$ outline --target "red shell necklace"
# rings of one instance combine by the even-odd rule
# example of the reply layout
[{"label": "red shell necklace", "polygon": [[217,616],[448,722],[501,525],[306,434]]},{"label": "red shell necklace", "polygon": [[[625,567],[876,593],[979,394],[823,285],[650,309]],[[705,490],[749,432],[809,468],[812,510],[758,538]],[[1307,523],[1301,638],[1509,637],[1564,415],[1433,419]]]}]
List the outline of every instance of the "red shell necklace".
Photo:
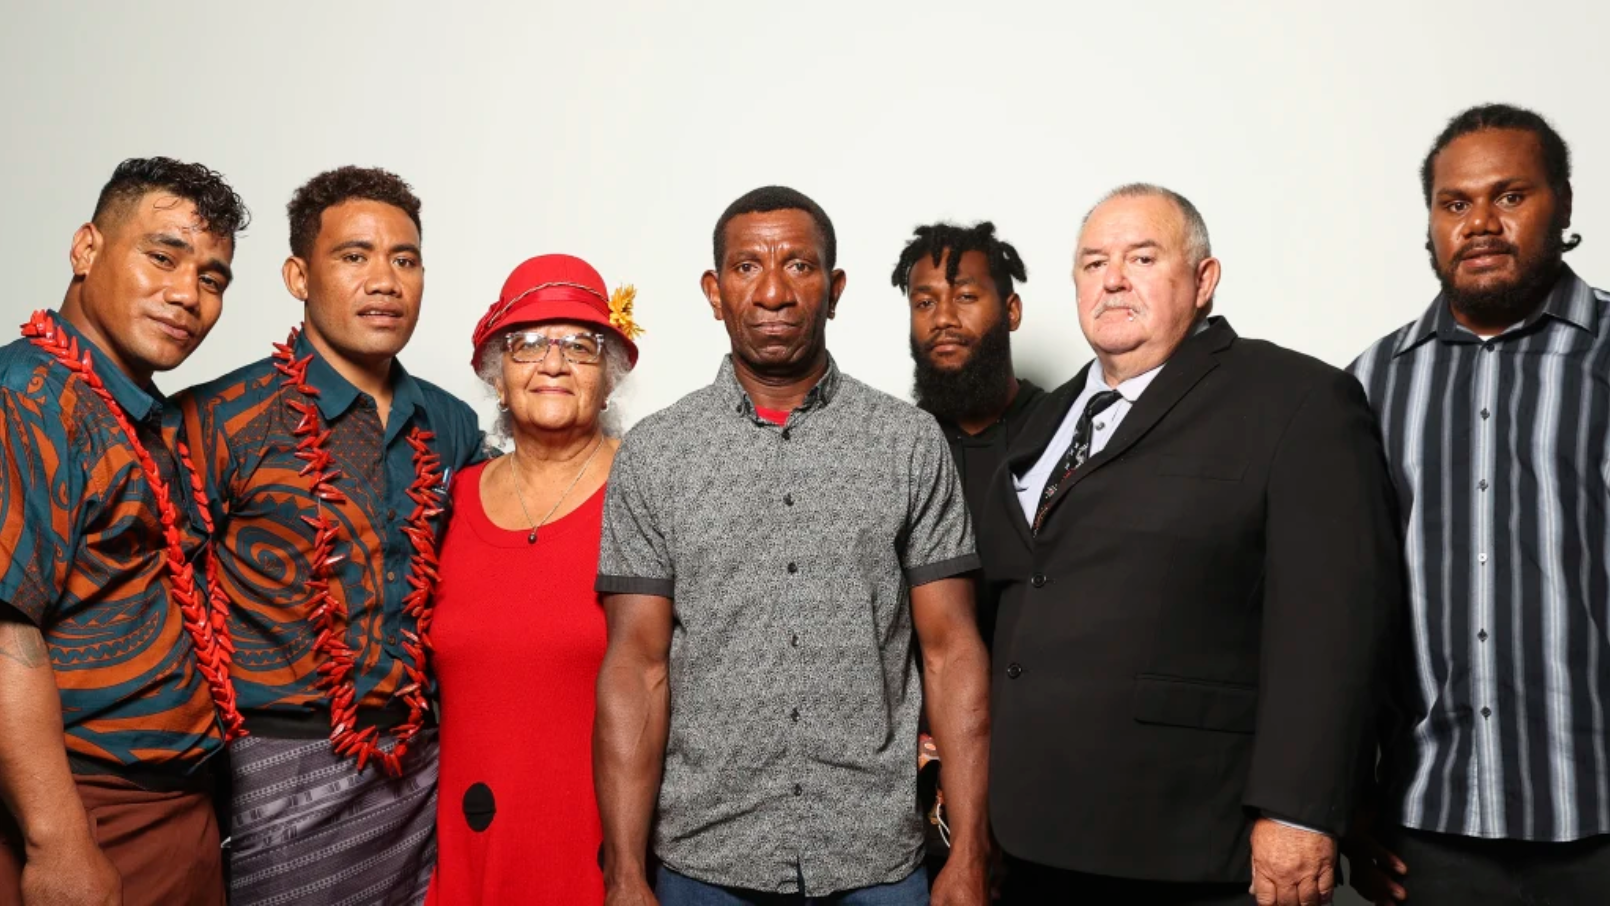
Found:
[{"label": "red shell necklace", "polygon": [[[91,352],[60,330],[49,312],[40,310],[21,326],[21,335],[77,377],[103,401],[131,447],[155,499],[165,540],[165,565],[170,581],[170,597],[179,607],[184,628],[193,642],[198,668],[206,682],[222,724],[226,742],[247,735],[229,674],[234,648],[227,631],[227,602],[225,596],[196,585],[194,568],[185,555],[180,528],[181,518],[153,457],[138,436],[131,422],[94,369]],[[203,484],[183,442],[177,444],[178,459],[189,476],[202,527],[210,540],[214,529]],[[204,554],[209,587],[218,589],[216,559]]]},{"label": "red shell necklace", "polygon": [[414,426],[405,439],[413,450],[415,477],[406,493],[415,506],[402,529],[414,548],[407,577],[411,590],[403,599],[405,613],[415,618],[418,633],[404,630],[404,649],[411,660],[402,662],[408,682],[394,693],[408,706],[408,719],[391,731],[395,744],[389,752],[380,749],[380,733],[377,727],[358,730],[354,669],[356,656],[345,640],[350,619],[344,599],[329,593],[336,566],[346,557],[334,552],[339,526],[325,511],[325,504],[343,504],[348,498],[334,485],[341,473],[333,468],[334,459],[326,447],[332,430],[322,427],[316,400],[320,391],[306,380],[313,353],[296,360],[292,351],[300,330],[294,327],[285,344],[275,343],[275,368],[286,377],[281,386],[297,390],[306,400],[287,396],[286,405],[299,420],[293,434],[298,437],[296,457],[306,463],[299,474],[312,477],[310,492],[319,508],[318,517],[301,517],[316,531],[311,556],[313,578],[308,582],[318,634],[314,648],[320,655],[318,688],[326,695],[330,709],[332,750],[339,756],[356,756],[358,770],[373,760],[390,776],[401,776],[401,762],[413,737],[422,729],[428,707],[426,666],[430,645],[428,632],[433,612],[432,592],[438,577],[435,537],[429,520],[444,511],[435,496],[442,477],[440,457],[428,447],[435,434]]}]

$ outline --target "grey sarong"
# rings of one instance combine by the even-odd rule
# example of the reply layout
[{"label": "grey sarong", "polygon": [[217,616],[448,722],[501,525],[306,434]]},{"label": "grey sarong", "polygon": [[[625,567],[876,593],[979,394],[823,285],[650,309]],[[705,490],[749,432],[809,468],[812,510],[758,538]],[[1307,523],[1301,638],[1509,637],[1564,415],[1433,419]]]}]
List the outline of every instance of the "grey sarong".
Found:
[{"label": "grey sarong", "polygon": [[352,759],[334,756],[327,739],[275,739],[249,735],[230,744],[233,782],[229,849],[231,906],[418,906],[424,899],[436,857],[435,823],[438,750],[436,729],[426,728],[415,737],[404,760],[404,777],[391,779],[372,763],[359,773]]}]

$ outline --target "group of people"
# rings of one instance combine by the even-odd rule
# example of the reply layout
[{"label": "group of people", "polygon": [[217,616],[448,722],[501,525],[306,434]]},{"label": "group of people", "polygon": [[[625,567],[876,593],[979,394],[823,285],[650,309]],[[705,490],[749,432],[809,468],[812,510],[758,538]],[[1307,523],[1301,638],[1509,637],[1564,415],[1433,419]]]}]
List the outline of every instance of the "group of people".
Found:
[{"label": "group of people", "polygon": [[699,906],[1131,903],[1315,905],[1332,899],[1346,853],[1351,883],[1375,904],[1590,904],[1610,882],[1610,319],[1610,299],[1566,267],[1572,202],[1568,146],[1540,115],[1509,105],[1466,109],[1438,135],[1420,170],[1438,297],[1344,370],[1236,332],[1213,308],[1220,270],[1202,213],[1177,191],[1138,182],[1109,191],[1080,222],[1072,260],[1080,327],[1096,358],[1055,391],[1016,378],[1010,349],[1028,268],[992,224],[919,226],[891,274],[909,304],[915,407],[841,372],[826,333],[846,284],[829,215],[803,193],[772,185],[741,196],[718,219],[702,291],[731,344],[711,383],[622,433],[613,394],[638,360],[635,294],[571,255],[539,255],[517,266],[471,336],[470,365],[498,399],[497,424],[483,434],[470,407],[401,366],[425,289],[419,198],[394,173],[348,166],[317,175],[293,194],[284,281],[304,319],[253,364],[168,398],[152,382],[194,352],[219,317],[246,208],[216,171],[159,157],[120,164],[70,246],[73,278],[58,310],[35,312],[0,358],[0,904],[579,904]]}]

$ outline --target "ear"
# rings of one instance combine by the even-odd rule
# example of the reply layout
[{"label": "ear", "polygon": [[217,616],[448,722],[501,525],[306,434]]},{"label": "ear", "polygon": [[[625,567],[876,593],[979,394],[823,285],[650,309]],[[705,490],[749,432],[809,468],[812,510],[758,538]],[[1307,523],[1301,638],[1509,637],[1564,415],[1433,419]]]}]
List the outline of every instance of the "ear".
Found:
[{"label": "ear", "polygon": [[847,284],[846,273],[841,269],[835,269],[832,273],[832,278],[830,286],[830,292],[827,316],[830,320],[836,316],[836,307]]},{"label": "ear", "polygon": [[304,261],[298,257],[292,256],[287,259],[282,267],[282,276],[286,287],[292,296],[305,303],[309,300],[307,267]]},{"label": "ear", "polygon": [[1022,309],[1020,296],[1015,292],[1006,299],[1006,314],[1010,331],[1016,331],[1020,325]]},{"label": "ear", "polygon": [[1221,274],[1221,266],[1219,260],[1213,257],[1208,257],[1197,265],[1197,282],[1198,286],[1195,304],[1196,309],[1201,310],[1209,306],[1213,299]]},{"label": "ear", "polygon": [[704,273],[701,279],[701,287],[710,305],[715,319],[719,321],[723,320],[723,315],[720,296],[719,278],[715,270],[709,270]]},{"label": "ear", "polygon": [[86,222],[75,231],[70,249],[70,263],[75,277],[83,277],[88,274],[105,241],[104,236],[92,222]]}]

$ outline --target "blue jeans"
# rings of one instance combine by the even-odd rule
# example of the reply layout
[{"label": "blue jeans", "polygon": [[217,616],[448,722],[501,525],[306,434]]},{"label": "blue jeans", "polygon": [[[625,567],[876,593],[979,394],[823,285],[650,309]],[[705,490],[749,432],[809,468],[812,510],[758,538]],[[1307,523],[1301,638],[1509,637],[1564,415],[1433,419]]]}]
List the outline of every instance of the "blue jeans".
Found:
[{"label": "blue jeans", "polygon": [[777,894],[708,884],[674,872],[661,865],[656,878],[655,892],[661,906],[928,906],[929,896],[926,869],[920,866],[902,881],[839,892],[821,897],[805,897],[799,894]]}]

